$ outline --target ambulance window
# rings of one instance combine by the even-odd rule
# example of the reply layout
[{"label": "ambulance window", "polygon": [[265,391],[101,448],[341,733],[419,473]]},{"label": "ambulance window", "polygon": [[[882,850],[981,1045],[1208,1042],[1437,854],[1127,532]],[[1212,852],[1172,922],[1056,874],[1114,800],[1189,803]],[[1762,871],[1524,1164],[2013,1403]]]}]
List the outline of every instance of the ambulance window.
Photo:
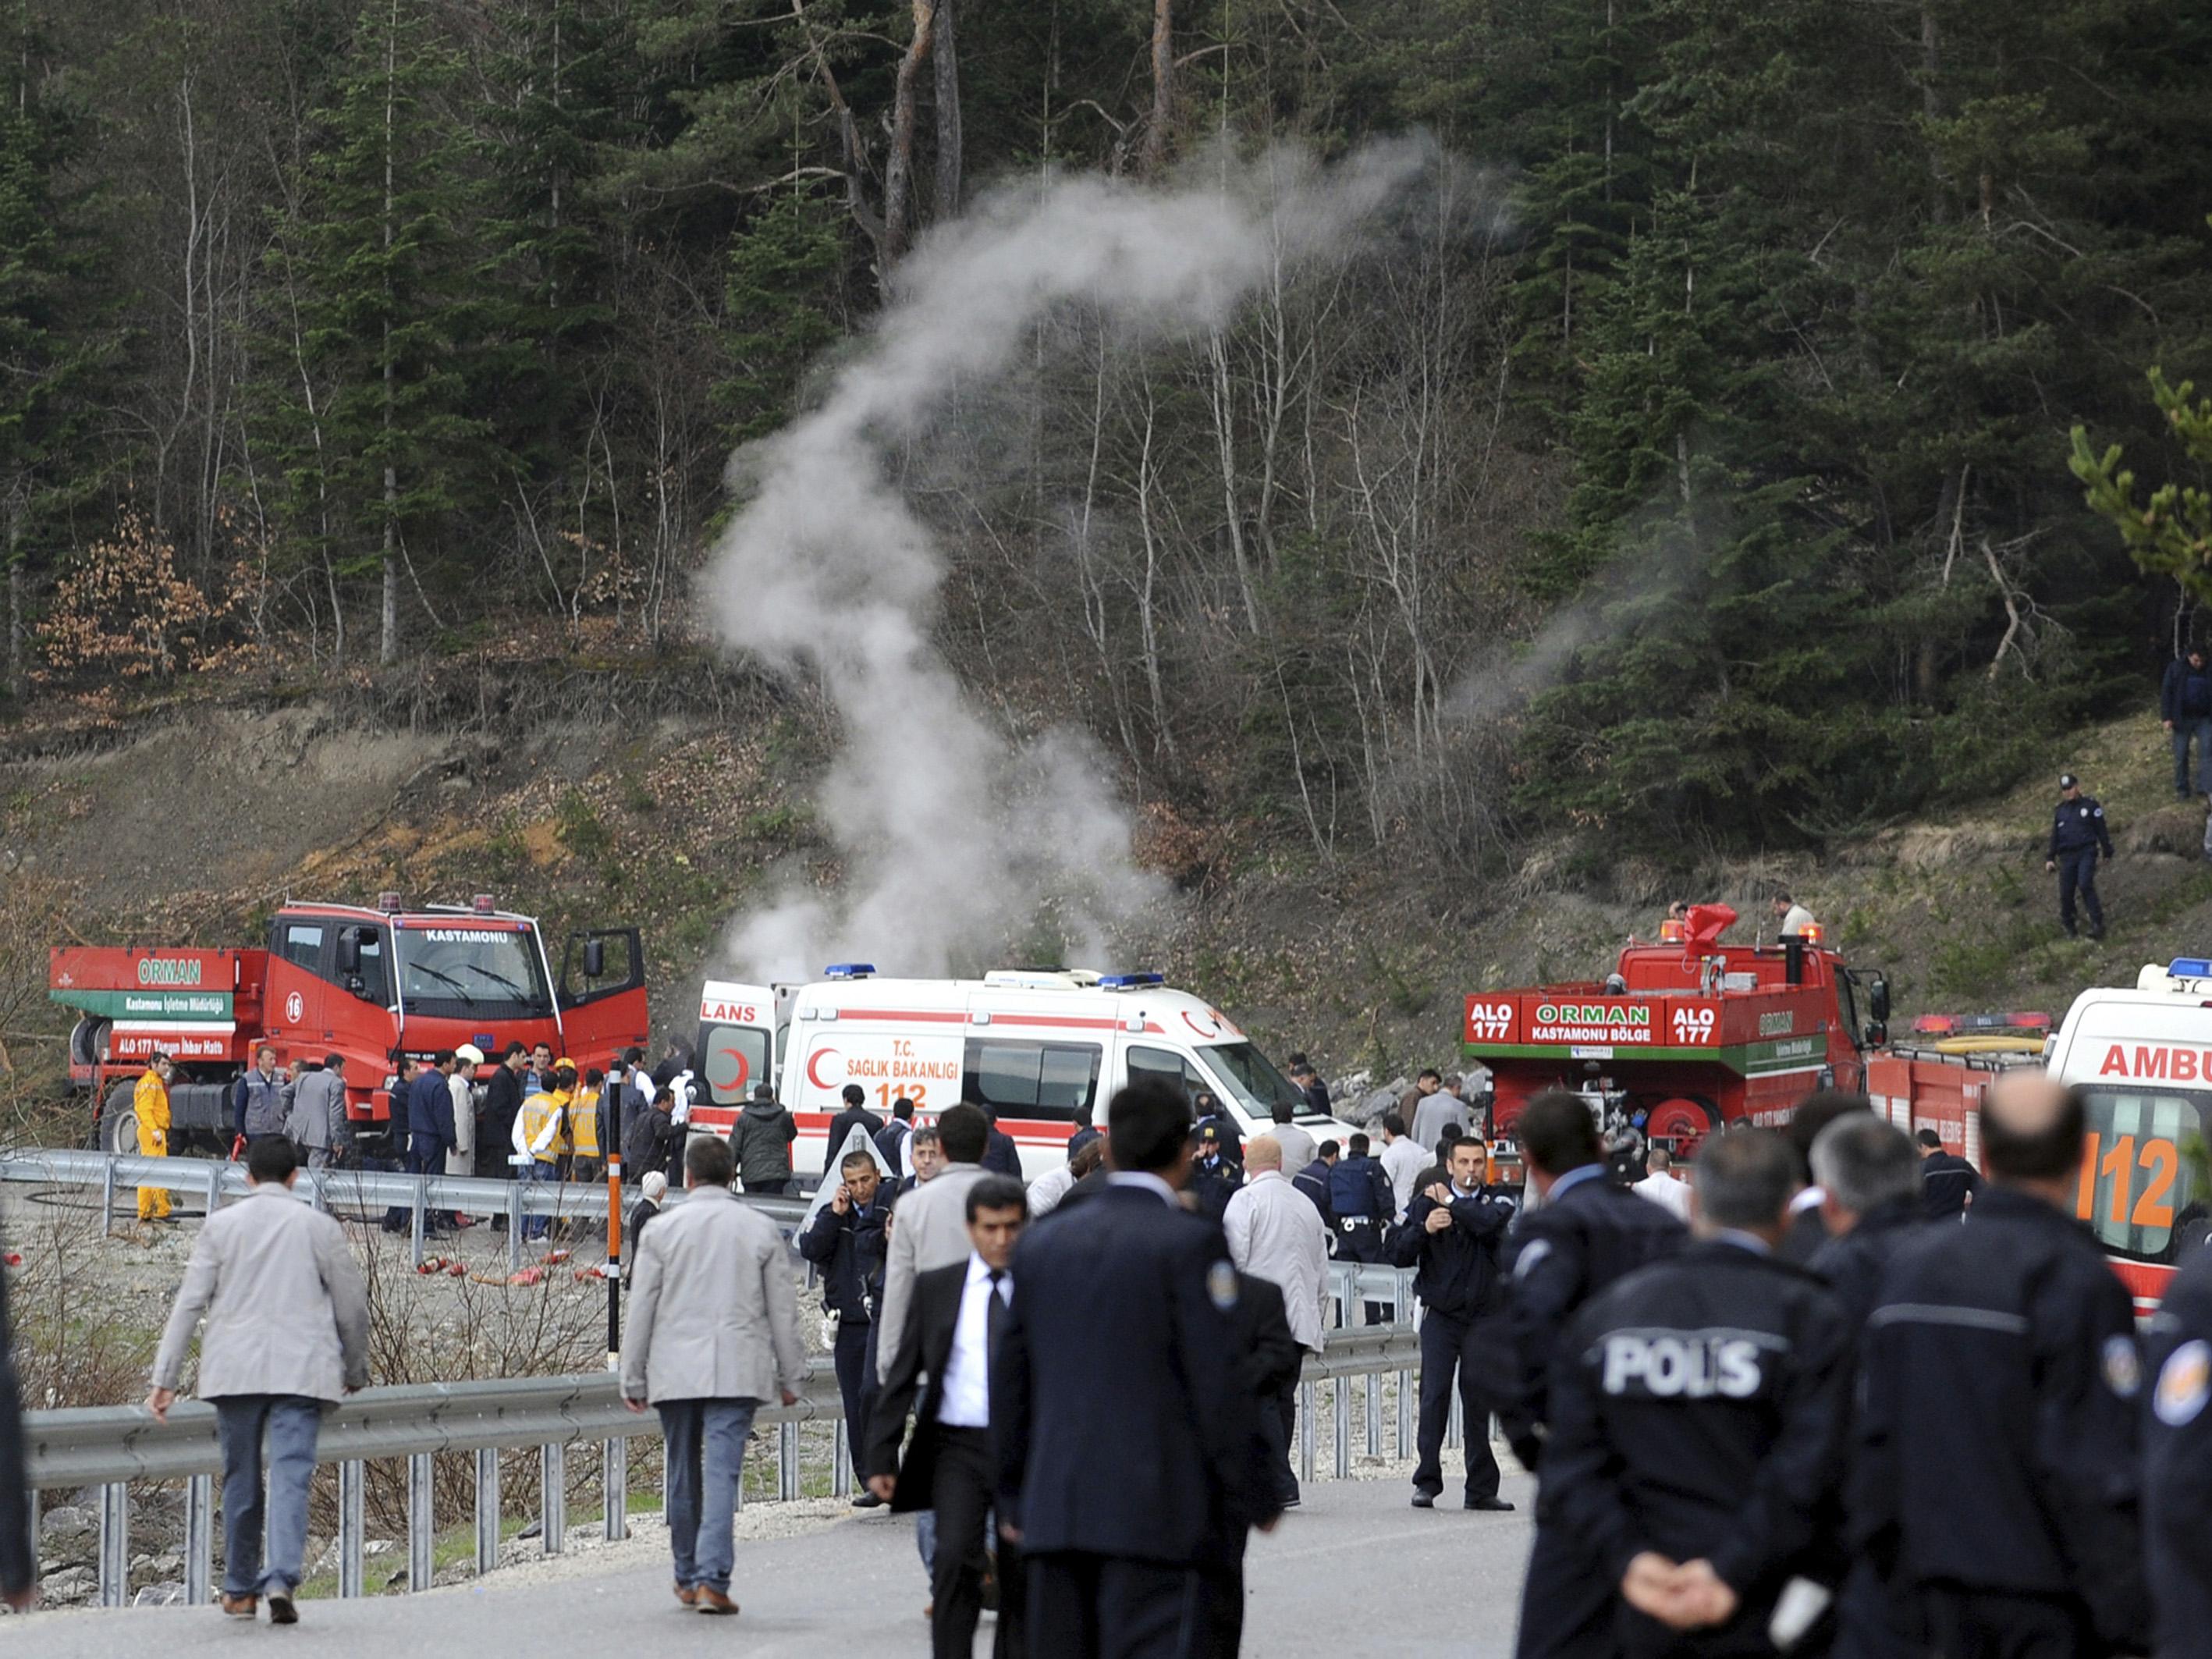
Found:
[{"label": "ambulance window", "polygon": [[1131,1084],[1142,1079],[1163,1079],[1181,1088],[1188,1100],[1207,1085],[1190,1061],[1174,1051],[1142,1045],[1132,1045],[1126,1052],[1125,1059]]},{"label": "ambulance window", "polygon": [[2084,1089],[2087,1121],[2084,1164],[2076,1196],[2076,1212],[2110,1252],[2145,1261],[2174,1261],[2185,1247],[2203,1242],[2208,1231],[2205,1194],[2200,1191],[2188,1149],[2204,1136],[2204,1112],[2212,1099],[2192,1091],[2169,1088],[2109,1085]]},{"label": "ambulance window", "polygon": [[702,1033],[696,1059],[712,1103],[718,1106],[735,1106],[750,1097],[753,1084],[767,1080],[768,1035],[757,1027],[718,1024],[709,1026]]},{"label": "ambulance window", "polygon": [[1095,1045],[969,1039],[964,1051],[963,1098],[1021,1119],[1072,1121],[1078,1109],[1094,1100],[1101,1054]]}]

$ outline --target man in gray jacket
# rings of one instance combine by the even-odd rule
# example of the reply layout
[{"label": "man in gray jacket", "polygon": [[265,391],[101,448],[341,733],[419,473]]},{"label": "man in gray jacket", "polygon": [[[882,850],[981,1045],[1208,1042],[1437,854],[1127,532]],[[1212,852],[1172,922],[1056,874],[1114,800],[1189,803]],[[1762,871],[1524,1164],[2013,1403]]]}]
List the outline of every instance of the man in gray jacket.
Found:
[{"label": "man in gray jacket", "polygon": [[286,1127],[287,1136],[305,1157],[306,1166],[312,1170],[325,1170],[352,1150],[354,1139],[347,1112],[343,1077],[344,1056],[333,1052],[325,1056],[321,1068],[308,1072],[298,1080]]},{"label": "man in gray jacket", "polygon": [[[365,1285],[338,1223],[292,1195],[296,1159],[289,1139],[270,1136],[252,1142],[246,1155],[249,1192],[242,1201],[211,1215],[201,1231],[157,1352],[148,1407],[163,1422],[180,1386],[187,1347],[204,1316],[197,1393],[215,1406],[224,1468],[222,1498],[226,1553],[222,1610],[250,1620],[265,1594],[272,1624],[296,1623],[293,1593],[302,1575],[311,1483],[322,1410],[368,1382],[368,1311]],[[263,1437],[268,1437],[267,1561],[263,1565]]]},{"label": "man in gray jacket", "polygon": [[784,1240],[774,1224],[731,1194],[733,1166],[729,1147],[719,1139],[701,1136],[685,1149],[687,1202],[658,1218],[640,1238],[621,1372],[621,1393],[632,1412],[657,1408],[663,1425],[668,1475],[667,1512],[678,1601],[708,1614],[734,1614],[739,1607],[727,1595],[734,1561],[732,1518],[744,1447],[757,1409],[773,1394],[787,1406],[795,1401],[805,1364],[793,1278]]}]

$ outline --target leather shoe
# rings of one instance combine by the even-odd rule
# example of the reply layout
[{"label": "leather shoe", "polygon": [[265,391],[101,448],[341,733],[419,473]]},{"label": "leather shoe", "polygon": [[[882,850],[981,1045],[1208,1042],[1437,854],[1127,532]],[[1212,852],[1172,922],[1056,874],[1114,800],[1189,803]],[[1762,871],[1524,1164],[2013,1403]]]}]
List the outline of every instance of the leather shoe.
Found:
[{"label": "leather shoe", "polygon": [[884,1501],[872,1492],[864,1492],[852,1499],[851,1507],[857,1510],[871,1510],[882,1506]]},{"label": "leather shoe", "polygon": [[1436,1494],[1416,1491],[1411,1501],[1413,1507],[1422,1509],[1433,1509],[1436,1500]]},{"label": "leather shoe", "polygon": [[702,1584],[695,1588],[695,1605],[702,1613],[717,1615],[736,1615],[740,1610],[738,1605],[726,1594],[710,1585]]},{"label": "leather shoe", "polygon": [[271,1589],[267,1597],[271,1626],[288,1626],[298,1623],[298,1616],[293,1596],[289,1589]]},{"label": "leather shoe", "polygon": [[688,1607],[696,1606],[696,1589],[693,1587],[678,1583],[673,1586],[673,1592],[677,1600],[683,1605]]},{"label": "leather shoe", "polygon": [[259,1597],[254,1594],[234,1595],[224,1592],[220,1598],[221,1609],[225,1614],[235,1618],[252,1620],[257,1614]]},{"label": "leather shoe", "polygon": [[1512,1512],[1516,1507],[1513,1502],[1493,1497],[1466,1500],[1464,1506],[1465,1510],[1486,1512]]}]

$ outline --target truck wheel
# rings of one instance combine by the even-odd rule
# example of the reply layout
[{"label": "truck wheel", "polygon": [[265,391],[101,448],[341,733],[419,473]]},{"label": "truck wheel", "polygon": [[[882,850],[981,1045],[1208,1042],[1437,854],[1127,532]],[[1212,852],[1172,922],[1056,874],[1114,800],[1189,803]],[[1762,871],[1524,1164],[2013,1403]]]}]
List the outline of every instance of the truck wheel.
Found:
[{"label": "truck wheel", "polygon": [[88,1067],[99,1064],[101,1049],[108,1043],[112,1025],[112,1021],[88,1016],[80,1018],[70,1032],[69,1046],[72,1063]]},{"label": "truck wheel", "polygon": [[1677,1097],[1664,1101],[1648,1113],[1644,1132],[1653,1143],[1664,1141],[1672,1145],[1679,1157],[1692,1152],[1702,1139],[1719,1127],[1718,1114],[1699,1100]]}]

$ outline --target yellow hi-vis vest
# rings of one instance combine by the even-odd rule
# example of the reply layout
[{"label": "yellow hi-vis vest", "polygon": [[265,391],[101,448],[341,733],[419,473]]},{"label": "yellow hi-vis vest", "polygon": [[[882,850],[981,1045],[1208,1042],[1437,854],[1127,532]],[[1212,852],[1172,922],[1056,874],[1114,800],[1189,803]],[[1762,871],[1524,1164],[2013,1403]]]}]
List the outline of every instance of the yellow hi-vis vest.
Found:
[{"label": "yellow hi-vis vest", "polygon": [[596,1158],[600,1156],[599,1120],[601,1097],[599,1092],[580,1088],[567,1109],[568,1135],[574,1152],[580,1157]]},{"label": "yellow hi-vis vest", "polygon": [[540,1092],[526,1098],[517,1117],[514,1139],[517,1162],[555,1162],[568,1149],[564,1133],[567,1096],[556,1092]]}]

